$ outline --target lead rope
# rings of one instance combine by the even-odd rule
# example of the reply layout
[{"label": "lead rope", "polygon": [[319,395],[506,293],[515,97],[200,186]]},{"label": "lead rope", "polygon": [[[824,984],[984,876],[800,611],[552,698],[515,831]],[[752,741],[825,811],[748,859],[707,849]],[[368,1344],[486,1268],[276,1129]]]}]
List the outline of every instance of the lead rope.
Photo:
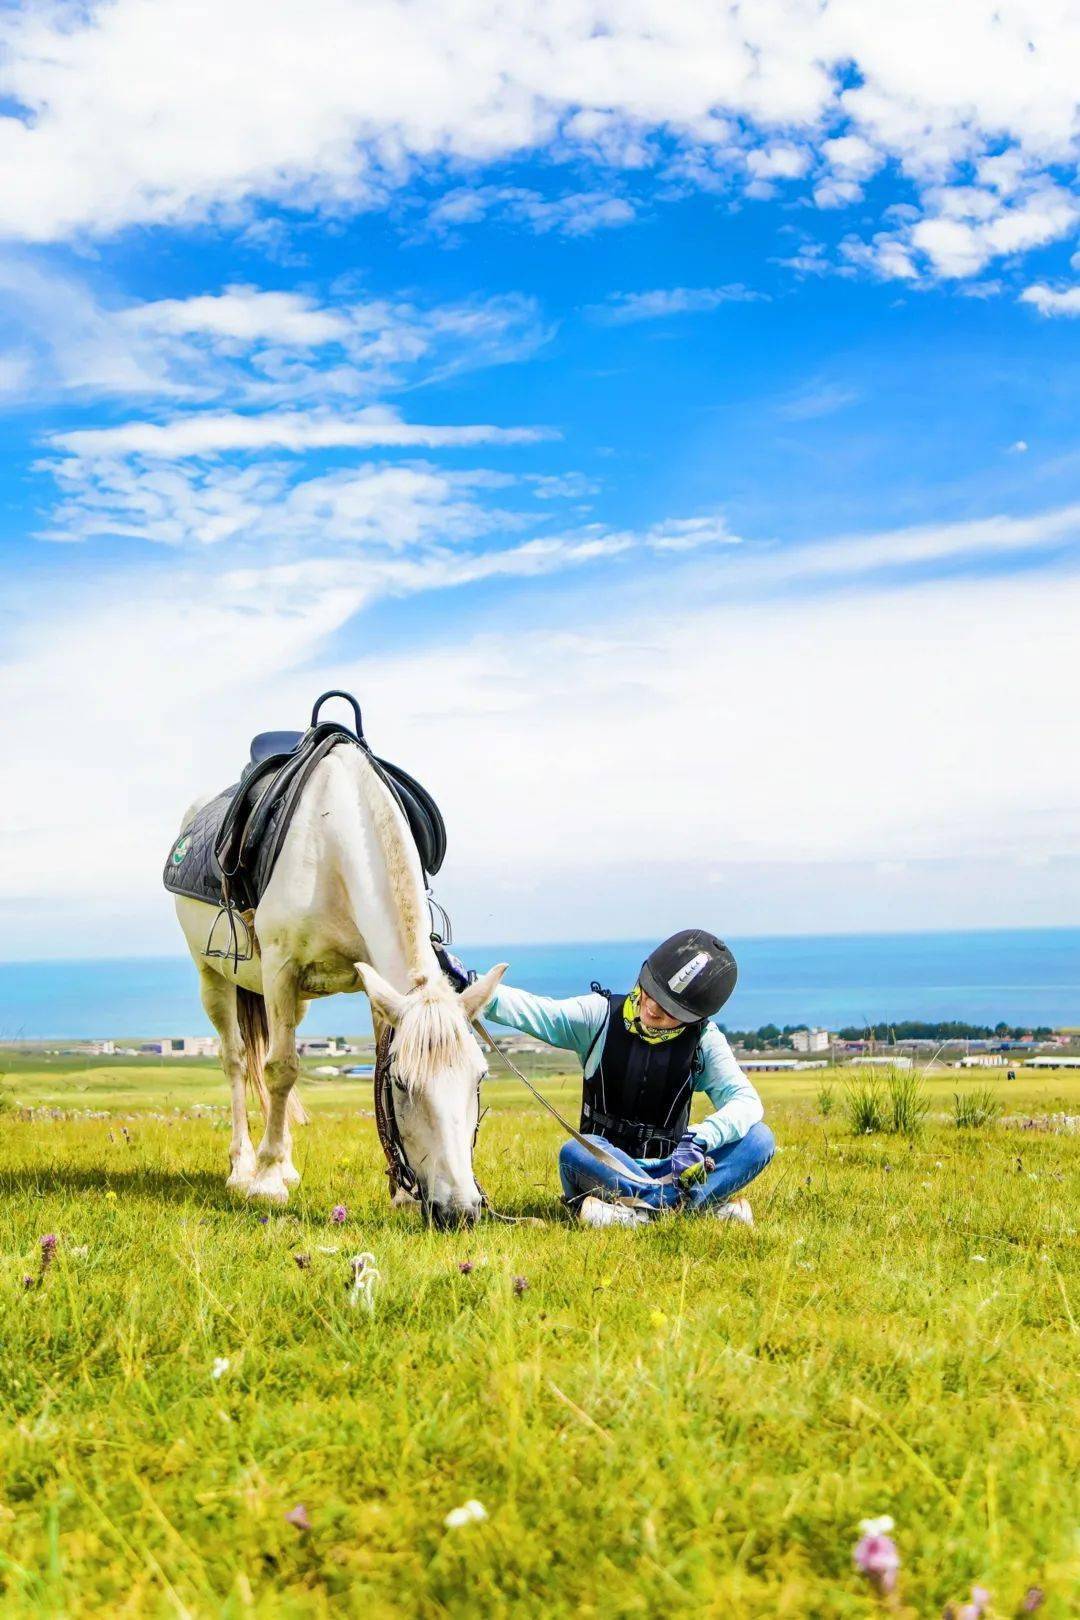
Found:
[{"label": "lead rope", "polygon": [[494,1037],[478,1017],[473,1020],[473,1026],[490,1050],[498,1055],[502,1062],[526,1087],[535,1099],[554,1117],[565,1133],[582,1147],[593,1157],[624,1179],[649,1189],[668,1184],[674,1179],[671,1175],[658,1179],[630,1171],[624,1163],[599,1145],[590,1141],[569,1123],[529,1080],[497,1043]]}]

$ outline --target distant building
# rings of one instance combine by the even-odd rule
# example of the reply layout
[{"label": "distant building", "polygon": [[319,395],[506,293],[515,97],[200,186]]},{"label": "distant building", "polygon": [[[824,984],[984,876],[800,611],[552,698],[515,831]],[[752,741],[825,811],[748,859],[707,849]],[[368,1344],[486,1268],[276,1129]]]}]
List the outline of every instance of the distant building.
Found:
[{"label": "distant building", "polygon": [[956,1066],[964,1068],[975,1068],[1004,1067],[1007,1061],[1004,1055],[1000,1053],[985,1053],[987,1054],[968,1055],[960,1059]]},{"label": "distant building", "polygon": [[299,1042],[297,1049],[301,1056],[334,1056],[349,1055],[357,1052],[359,1048],[339,1038],[329,1037],[313,1037]]},{"label": "distant building", "polygon": [[138,1049],[141,1054],[155,1053],[164,1057],[200,1057],[217,1056],[219,1052],[219,1042],[217,1036],[200,1036],[196,1037],[166,1037],[145,1044]]},{"label": "distant building", "polygon": [[763,1057],[759,1058],[739,1059],[740,1066],[744,1071],[755,1072],[785,1071],[790,1072],[828,1068],[827,1060],[806,1060],[776,1057]]},{"label": "distant building", "polygon": [[813,1053],[827,1051],[830,1045],[830,1039],[829,1032],[823,1028],[814,1028],[806,1030],[797,1030],[792,1033],[791,1037],[793,1049],[797,1052],[806,1053]]},{"label": "distant building", "polygon": [[101,1040],[90,1043],[89,1051],[95,1055],[106,1055],[111,1056],[116,1055],[116,1044],[114,1040]]},{"label": "distant building", "polygon": [[863,1055],[856,1060],[859,1064],[909,1069],[913,1068],[914,1062],[912,1057],[896,1053],[888,1054]]},{"label": "distant building", "polygon": [[1080,1069],[1080,1056],[1038,1056],[1025,1060],[1024,1067],[1029,1068],[1039,1068],[1058,1069],[1063,1068]]}]

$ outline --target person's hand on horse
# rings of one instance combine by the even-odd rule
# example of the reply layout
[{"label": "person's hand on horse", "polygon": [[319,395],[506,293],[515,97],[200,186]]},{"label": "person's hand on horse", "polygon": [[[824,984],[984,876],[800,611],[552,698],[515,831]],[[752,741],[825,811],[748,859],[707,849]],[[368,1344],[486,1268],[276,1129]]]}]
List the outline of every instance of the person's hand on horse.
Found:
[{"label": "person's hand on horse", "polygon": [[692,1131],[684,1134],[671,1157],[670,1164],[671,1174],[681,1187],[688,1188],[704,1180],[707,1173],[705,1146],[699,1142]]},{"label": "person's hand on horse", "polygon": [[459,993],[475,982],[478,976],[475,970],[468,969],[457,955],[452,952],[446,944],[433,942],[436,956],[442,970],[453,986]]}]

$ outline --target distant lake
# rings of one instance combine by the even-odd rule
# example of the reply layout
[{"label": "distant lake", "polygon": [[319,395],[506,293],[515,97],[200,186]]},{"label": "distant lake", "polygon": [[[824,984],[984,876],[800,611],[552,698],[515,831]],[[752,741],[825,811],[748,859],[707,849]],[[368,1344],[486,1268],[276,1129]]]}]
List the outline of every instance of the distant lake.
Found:
[{"label": "distant lake", "polygon": [[[731,1028],[804,1023],[836,1026],[916,1018],[1080,1026],[1080,928],[909,934],[732,937],[728,940],[739,962],[739,986],[721,1016]],[[144,1037],[201,1033],[209,1028],[198,998],[196,975],[188,958],[171,957],[0,964],[0,1039]],[[593,979],[613,989],[629,987],[653,941],[533,945],[465,944],[456,947],[467,963],[481,970],[502,959],[510,962],[509,982],[553,997],[582,993]],[[311,1034],[359,1034],[371,1031],[365,998],[340,996],[313,1005],[303,1030]]]}]

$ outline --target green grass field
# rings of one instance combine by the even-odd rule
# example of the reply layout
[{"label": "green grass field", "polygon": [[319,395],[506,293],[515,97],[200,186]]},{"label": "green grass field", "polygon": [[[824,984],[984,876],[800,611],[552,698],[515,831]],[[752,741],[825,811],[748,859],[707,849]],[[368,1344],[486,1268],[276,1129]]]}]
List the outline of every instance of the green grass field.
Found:
[{"label": "green grass field", "polygon": [[[438,1236],[388,1205],[365,1083],[309,1085],[314,1120],[297,1145],[304,1182],[287,1210],[267,1217],[226,1194],[227,1116],[191,1114],[194,1104],[225,1101],[211,1065],[10,1066],[3,1090],[21,1105],[113,1111],[107,1119],[0,1116],[0,1242],[4,1353],[0,1361],[0,1612],[7,1615],[536,1616],[937,1616],[978,1582],[993,1591],[992,1615],[1017,1615],[1029,1586],[1045,1588],[1045,1616],[1080,1613],[1080,1390],[1079,1137],[1002,1127],[963,1134],[946,1120],[955,1077],[932,1081],[934,1113],[921,1140],[852,1136],[837,1113],[823,1121],[814,1103],[820,1075],[763,1081],[781,1152],[754,1190],[755,1230],[674,1217],[634,1231],[587,1232],[567,1224],[556,1201],[556,1128],[506,1082],[490,1084],[477,1173],[500,1209],[546,1220]],[[896,1602],[877,1600],[850,1562],[859,1519],[891,1513],[903,1564]],[[1080,1112],[1080,1081],[1055,1074],[996,1083],[1011,1113]],[[349,1257],[369,1249],[381,1273],[372,1309],[348,1303]],[[487,1520],[448,1530],[445,1514],[471,1498],[483,1503]],[[39,1280],[42,1235],[58,1234],[56,1256]],[[569,1077],[549,1084],[570,1108],[576,1091]],[[302,1504],[309,1530],[285,1518]]]}]

